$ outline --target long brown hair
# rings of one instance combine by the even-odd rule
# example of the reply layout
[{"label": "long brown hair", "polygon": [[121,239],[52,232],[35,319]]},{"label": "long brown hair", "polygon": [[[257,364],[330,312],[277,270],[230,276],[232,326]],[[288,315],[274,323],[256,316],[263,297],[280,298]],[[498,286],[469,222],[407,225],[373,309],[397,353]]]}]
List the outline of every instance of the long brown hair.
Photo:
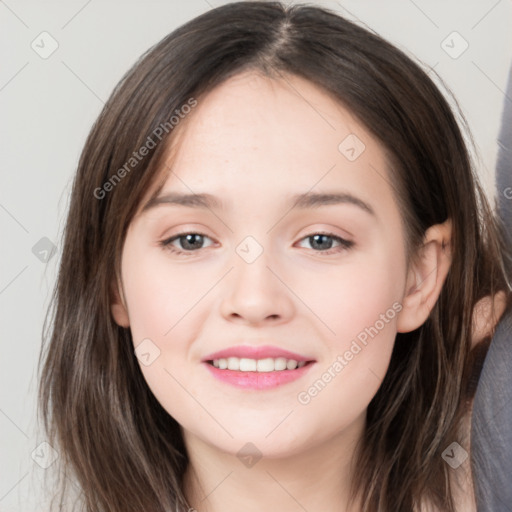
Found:
[{"label": "long brown hair", "polygon": [[[188,459],[178,423],[160,405],[147,386],[133,352],[130,330],[118,326],[110,315],[112,284],[120,275],[120,259],[127,228],[144,195],[162,173],[162,158],[180,127],[169,122],[171,117],[233,75],[251,69],[277,79],[289,73],[309,80],[344,104],[385,147],[405,227],[410,256],[420,246],[426,229],[449,218],[453,221],[452,264],[440,296],[425,324],[413,332],[397,335],[389,369],[367,412],[367,428],[359,450],[353,484],[354,494],[364,496],[363,509],[368,512],[411,511],[426,499],[443,510],[454,511],[449,469],[440,454],[457,437],[471,368],[470,350],[473,307],[482,297],[505,289],[509,308],[512,297],[503,262],[505,251],[502,233],[478,181],[456,118],[439,90],[423,69],[389,42],[331,11],[307,5],[286,6],[276,2],[236,2],[213,9],[178,28],[143,55],[116,87],[89,134],[78,165],[65,229],[59,275],[44,328],[41,356],[39,409],[49,441],[61,454],[61,501],[69,494],[69,482],[77,482],[84,511],[163,511],[188,510],[182,486]],[[133,162],[134,154],[146,145],[147,155]]]}]

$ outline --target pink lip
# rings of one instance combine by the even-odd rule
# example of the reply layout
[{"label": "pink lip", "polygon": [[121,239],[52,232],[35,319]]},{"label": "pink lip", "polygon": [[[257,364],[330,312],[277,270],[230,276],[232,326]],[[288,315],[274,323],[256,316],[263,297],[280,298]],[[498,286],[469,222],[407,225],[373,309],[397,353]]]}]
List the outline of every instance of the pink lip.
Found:
[{"label": "pink lip", "polygon": [[203,364],[212,374],[216,378],[233,386],[245,389],[262,390],[271,389],[298,379],[308,372],[311,367],[315,363],[311,362],[300,368],[293,370],[287,370],[267,372],[256,372],[252,371],[246,372],[224,369],[222,370],[213,366],[212,364],[205,362]]},{"label": "pink lip", "polygon": [[213,361],[214,359],[218,359],[231,357],[255,359],[276,358],[282,357],[288,359],[292,359],[298,361],[314,361],[314,359],[295,353],[272,346],[259,346],[255,347],[249,346],[241,346],[236,346],[213,353],[203,358],[201,362]]}]

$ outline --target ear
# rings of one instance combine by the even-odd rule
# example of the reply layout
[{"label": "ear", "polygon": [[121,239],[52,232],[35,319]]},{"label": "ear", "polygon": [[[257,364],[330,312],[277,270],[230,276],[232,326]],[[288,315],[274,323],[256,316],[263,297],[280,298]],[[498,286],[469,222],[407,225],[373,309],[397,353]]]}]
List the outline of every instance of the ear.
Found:
[{"label": "ear", "polygon": [[124,327],[129,327],[130,323],[129,320],[128,311],[124,299],[124,294],[120,293],[119,290],[121,288],[118,283],[114,280],[111,285],[111,313],[115,321],[119,326]]},{"label": "ear", "polygon": [[451,263],[451,245],[452,223],[449,219],[443,223],[432,226],[426,231],[423,244],[411,262],[406,281],[405,293],[402,303],[402,309],[397,318],[397,332],[409,332],[418,328],[426,321],[440,294]]}]

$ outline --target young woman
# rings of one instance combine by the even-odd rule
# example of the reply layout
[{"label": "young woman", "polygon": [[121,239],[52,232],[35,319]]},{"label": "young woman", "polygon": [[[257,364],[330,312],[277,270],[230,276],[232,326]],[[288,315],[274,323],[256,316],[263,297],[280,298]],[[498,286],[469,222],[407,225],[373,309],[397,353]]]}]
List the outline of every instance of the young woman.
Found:
[{"label": "young woman", "polygon": [[473,170],[458,124],[442,94],[418,65],[380,37],[322,8],[262,2],[237,2],[214,9],[180,27],[146,53],[118,85],[93,128],[84,148],[74,184],[48,342],[42,355],[41,409],[50,444],[60,448],[63,462],[62,497],[68,496],[66,477],[77,483],[83,511],[218,511],[223,510],[468,511],[473,505],[467,421],[471,403],[475,304],[499,293],[508,309],[512,299],[504,268],[502,235]]}]

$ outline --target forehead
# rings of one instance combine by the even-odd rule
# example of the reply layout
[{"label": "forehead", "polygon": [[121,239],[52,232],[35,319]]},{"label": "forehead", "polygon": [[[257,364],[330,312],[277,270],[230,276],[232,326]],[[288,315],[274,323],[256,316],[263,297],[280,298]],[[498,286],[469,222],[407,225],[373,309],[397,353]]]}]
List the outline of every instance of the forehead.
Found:
[{"label": "forehead", "polygon": [[[351,113],[328,93],[311,82],[293,75],[283,75],[278,79],[273,79],[252,71],[232,77],[202,97],[188,122],[184,123],[186,138],[202,138],[201,152],[217,152],[217,148],[254,152],[261,146],[265,146],[267,154],[271,149],[274,160],[279,154],[300,147],[299,159],[311,154],[318,157],[318,150],[331,150],[337,155],[340,138],[351,133],[358,133],[361,139],[369,139],[370,135]],[[186,142],[182,151],[188,150]]]},{"label": "forehead", "polygon": [[307,80],[291,75],[284,75],[279,79],[272,79],[255,72],[246,72],[231,78],[198,99],[198,104],[190,115],[184,120],[175,134],[163,172],[166,177],[158,191],[205,192],[225,197],[243,197],[247,200],[272,193],[275,197],[343,187],[370,201],[393,201],[385,153],[379,143],[347,108],[325,91]]}]

